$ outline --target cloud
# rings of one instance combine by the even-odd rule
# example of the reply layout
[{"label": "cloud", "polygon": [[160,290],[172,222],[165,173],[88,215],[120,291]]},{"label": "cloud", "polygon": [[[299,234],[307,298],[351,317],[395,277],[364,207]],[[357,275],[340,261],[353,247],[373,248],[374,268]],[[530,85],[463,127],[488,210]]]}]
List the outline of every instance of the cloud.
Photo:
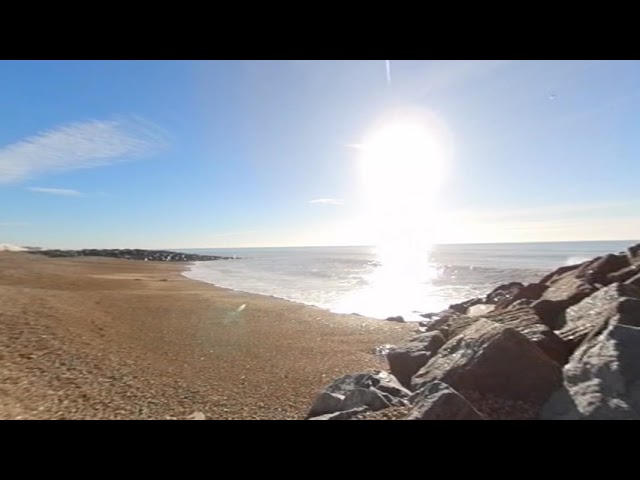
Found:
[{"label": "cloud", "polygon": [[67,124],[43,131],[12,144],[0,148],[0,183],[16,182],[45,173],[103,166],[136,158],[154,153],[168,146],[167,136],[160,128],[137,116],[126,116],[108,120],[93,120]]},{"label": "cloud", "polygon": [[341,205],[345,203],[342,199],[324,198],[318,198],[320,199],[316,199],[308,201],[308,203],[314,204],[331,205]]},{"label": "cloud", "polygon": [[70,189],[54,188],[32,187],[28,187],[27,190],[34,192],[44,193],[49,194],[63,196],[73,196],[78,197],[83,195],[82,193],[76,190]]}]

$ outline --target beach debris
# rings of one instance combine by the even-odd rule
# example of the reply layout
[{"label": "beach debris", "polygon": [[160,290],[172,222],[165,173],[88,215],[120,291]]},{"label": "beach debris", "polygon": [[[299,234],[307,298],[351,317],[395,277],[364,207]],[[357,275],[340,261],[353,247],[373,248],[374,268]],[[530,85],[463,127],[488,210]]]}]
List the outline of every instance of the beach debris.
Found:
[{"label": "beach debris", "polygon": [[246,303],[241,305],[237,308],[236,312],[241,312],[245,309],[247,304]]}]

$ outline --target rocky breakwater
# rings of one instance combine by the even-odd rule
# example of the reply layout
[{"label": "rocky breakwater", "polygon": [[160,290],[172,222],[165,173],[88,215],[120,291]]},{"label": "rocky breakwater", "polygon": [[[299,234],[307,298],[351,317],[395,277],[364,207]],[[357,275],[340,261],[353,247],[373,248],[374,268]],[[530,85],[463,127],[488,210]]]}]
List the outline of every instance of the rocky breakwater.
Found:
[{"label": "rocky breakwater", "polygon": [[73,257],[82,257],[86,256],[95,257],[105,257],[147,261],[191,262],[196,261],[209,261],[227,259],[233,259],[237,257],[231,257],[208,255],[189,254],[179,252],[160,250],[130,249],[85,249],[81,250],[38,250],[30,251],[27,253],[43,255],[56,258]]},{"label": "rocky breakwater", "polygon": [[485,296],[453,305],[439,313],[425,314],[414,335],[404,344],[391,347],[387,353],[388,371],[375,371],[346,375],[332,382],[315,400],[308,414],[308,419],[401,419],[416,420],[441,419],[640,419],[640,243],[619,254],[610,254],[578,264],[559,268],[532,284],[513,282],[499,286]]}]

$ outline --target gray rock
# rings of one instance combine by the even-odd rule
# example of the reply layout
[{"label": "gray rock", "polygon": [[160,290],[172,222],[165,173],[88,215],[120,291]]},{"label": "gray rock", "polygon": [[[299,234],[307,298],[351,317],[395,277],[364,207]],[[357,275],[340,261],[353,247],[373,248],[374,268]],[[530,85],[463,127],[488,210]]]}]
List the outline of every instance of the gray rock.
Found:
[{"label": "gray rock", "polygon": [[391,406],[405,406],[407,403],[406,399],[410,396],[410,392],[400,384],[396,378],[384,371],[373,371],[346,375],[337,379],[325,388],[316,398],[309,412],[307,418],[323,415],[340,411],[345,411],[365,406],[369,410],[377,410]]},{"label": "gray rock", "polygon": [[640,319],[640,290],[633,285],[614,283],[599,290],[579,303],[569,308],[564,315],[565,322],[562,328],[557,331],[558,336],[568,343],[573,350],[590,334],[595,327],[611,320],[619,314],[623,323],[635,325],[634,318]]},{"label": "gray rock", "polygon": [[445,342],[445,337],[438,331],[419,335],[418,337],[419,341],[415,341],[390,349],[387,355],[390,371],[399,381],[405,387],[410,388],[411,378],[436,354],[438,350]]},{"label": "gray rock", "polygon": [[571,273],[553,282],[544,293],[541,298],[533,303],[532,307],[536,312],[543,323],[553,329],[561,328],[563,321],[562,316],[567,308],[576,304],[596,291],[597,288],[584,280],[575,276]]},{"label": "gray rock", "polygon": [[552,359],[561,365],[566,363],[572,351],[562,338],[561,338],[548,327],[541,323],[540,319],[534,310],[529,307],[521,307],[492,313],[482,317],[520,332]]},{"label": "gray rock", "polygon": [[412,396],[414,399],[414,407],[408,416],[406,420],[483,420],[486,418],[481,414],[461,395],[448,385],[439,381],[435,381],[428,384]]},{"label": "gray rock", "polygon": [[572,356],[570,361],[563,369],[564,386],[551,397],[542,410],[540,418],[550,420],[565,420],[588,419],[600,420],[619,419],[640,419],[640,328],[623,324],[615,317],[608,322],[604,331],[588,339]]},{"label": "gray rock", "polygon": [[360,414],[364,413],[369,410],[365,407],[360,407],[345,411],[338,411],[336,412],[309,418],[309,420],[348,420],[352,419]]},{"label": "gray rock", "polygon": [[405,321],[403,317],[401,316],[390,316],[392,317],[387,317],[386,320],[389,321],[401,323],[404,323]]},{"label": "gray rock", "polygon": [[412,379],[412,388],[417,390],[433,381],[442,381],[458,391],[468,391],[491,395],[508,400],[521,401],[541,405],[561,384],[561,367],[522,334],[511,328],[505,327],[489,320],[481,319],[446,343],[438,352]]}]

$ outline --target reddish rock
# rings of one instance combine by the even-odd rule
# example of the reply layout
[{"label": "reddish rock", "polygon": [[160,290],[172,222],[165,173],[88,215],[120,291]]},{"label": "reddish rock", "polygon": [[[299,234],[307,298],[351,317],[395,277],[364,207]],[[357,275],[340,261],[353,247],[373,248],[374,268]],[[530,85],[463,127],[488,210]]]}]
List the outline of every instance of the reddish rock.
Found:
[{"label": "reddish rock", "polygon": [[640,273],[640,263],[638,263],[622,269],[622,270],[608,274],[606,280],[608,284],[613,283],[624,282],[630,279],[636,275]]},{"label": "reddish rock", "polygon": [[585,264],[578,269],[575,277],[584,279],[588,282],[594,284],[599,284],[603,285],[607,284],[607,275],[622,270],[630,265],[629,259],[626,255],[622,254],[617,255],[613,254],[609,254],[602,257],[598,257],[592,261]]},{"label": "reddish rock", "polygon": [[627,249],[627,255],[631,263],[636,263],[640,262],[640,243],[637,244],[632,246]]},{"label": "reddish rock", "polygon": [[636,286],[636,287],[640,287],[640,274],[638,274],[625,281],[625,284]]}]

